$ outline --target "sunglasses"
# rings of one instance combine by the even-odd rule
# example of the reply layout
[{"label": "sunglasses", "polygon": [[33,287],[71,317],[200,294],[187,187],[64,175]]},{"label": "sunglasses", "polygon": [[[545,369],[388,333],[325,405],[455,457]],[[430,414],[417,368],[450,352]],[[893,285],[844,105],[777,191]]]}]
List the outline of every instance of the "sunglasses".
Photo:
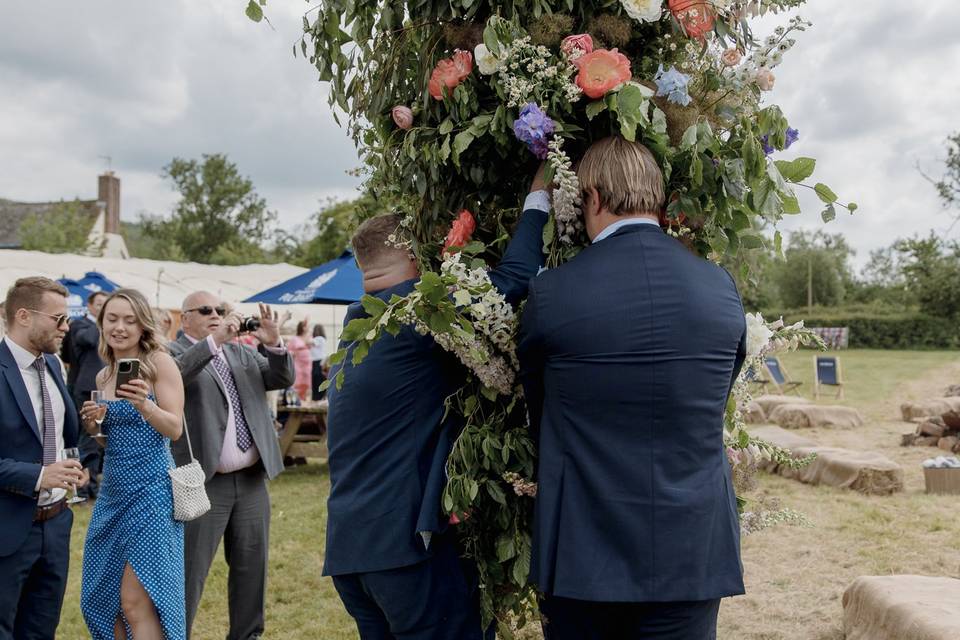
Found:
[{"label": "sunglasses", "polygon": [[185,310],[184,313],[195,312],[199,313],[200,315],[207,316],[211,315],[214,311],[220,316],[225,316],[226,312],[226,308],[222,306],[214,307],[204,305],[200,307]]},{"label": "sunglasses", "polygon": [[69,314],[52,314],[38,310],[34,309],[25,309],[30,312],[35,313],[47,316],[54,319],[57,327],[61,326],[63,324],[68,324]]}]

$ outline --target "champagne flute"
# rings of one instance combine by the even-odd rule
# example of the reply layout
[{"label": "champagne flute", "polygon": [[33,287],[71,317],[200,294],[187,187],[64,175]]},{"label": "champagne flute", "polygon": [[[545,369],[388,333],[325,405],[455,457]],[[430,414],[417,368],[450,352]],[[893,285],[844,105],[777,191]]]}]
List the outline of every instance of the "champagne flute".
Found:
[{"label": "champagne flute", "polygon": [[[63,459],[67,459],[80,460],[80,452],[77,447],[63,449],[62,453]],[[73,496],[67,500],[67,504],[75,504],[85,502],[87,498],[78,496],[76,484],[72,485],[73,491]]]},{"label": "champagne flute", "polygon": [[[94,438],[107,438],[106,434],[102,430],[102,425],[104,421],[106,413],[106,409],[105,406],[102,415],[98,412],[99,417],[94,419],[98,429],[98,433],[90,436]],[[105,400],[103,397],[103,392],[98,389],[91,391],[91,401],[95,403],[99,406],[105,405]]]}]

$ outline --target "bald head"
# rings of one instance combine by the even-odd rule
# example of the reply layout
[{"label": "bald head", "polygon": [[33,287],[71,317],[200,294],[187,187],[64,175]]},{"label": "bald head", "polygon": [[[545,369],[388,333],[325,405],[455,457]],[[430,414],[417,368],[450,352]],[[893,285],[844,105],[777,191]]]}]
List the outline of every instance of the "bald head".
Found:
[{"label": "bald head", "polygon": [[223,304],[219,297],[209,292],[203,291],[198,291],[188,295],[184,300],[181,307],[182,312],[181,321],[182,328],[185,334],[197,340],[203,340],[220,326],[223,316]]}]

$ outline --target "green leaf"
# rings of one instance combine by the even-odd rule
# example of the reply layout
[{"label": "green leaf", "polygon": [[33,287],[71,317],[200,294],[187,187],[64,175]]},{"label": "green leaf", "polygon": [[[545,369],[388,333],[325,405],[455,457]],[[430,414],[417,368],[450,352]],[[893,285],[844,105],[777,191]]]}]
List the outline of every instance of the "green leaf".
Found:
[{"label": "green leaf", "polygon": [[853,202],[850,202],[847,206],[848,209],[851,214],[855,212],[858,208],[857,204]]},{"label": "green leaf", "polygon": [[778,257],[783,257],[783,239],[781,231],[776,231],[774,235],[774,248],[775,252]]},{"label": "green leaf", "polygon": [[492,23],[488,23],[484,29],[483,34],[483,41],[488,50],[495,56],[499,56],[500,52],[500,48],[499,43],[494,25]]},{"label": "green leaf", "polygon": [[329,362],[331,366],[334,365],[340,364],[344,359],[346,357],[347,351],[346,349],[340,349],[329,356]]},{"label": "green leaf", "polygon": [[831,204],[837,201],[838,197],[828,186],[822,183],[817,183],[814,188],[815,192],[822,201],[827,204]]},{"label": "green leaf", "polygon": [[[504,506],[507,505],[506,497],[500,486],[495,482],[487,482],[486,484],[487,492],[495,502]],[[505,557],[500,560],[506,559]]]},{"label": "green leaf", "polygon": [[460,156],[470,145],[474,141],[475,137],[469,129],[465,131],[461,132],[454,138],[453,149],[453,154],[454,162],[459,168],[460,164]]},{"label": "green leaf", "polygon": [[775,164],[785,180],[795,183],[799,183],[808,178],[813,174],[816,166],[816,160],[812,158],[800,157],[792,161],[776,160]]},{"label": "green leaf", "polygon": [[836,212],[835,208],[833,204],[828,204],[821,214],[823,220],[826,224],[836,218]]},{"label": "green leaf", "polygon": [[552,244],[555,236],[555,223],[554,216],[549,216],[547,222],[543,227],[542,236],[543,245],[545,250]]},{"label": "green leaf", "polygon": [[523,544],[521,547],[512,568],[512,577],[515,583],[519,585],[525,585],[529,574],[531,554],[530,545]]},{"label": "green leaf", "polygon": [[586,110],[585,109],[588,120],[591,120],[598,115],[607,109],[606,103],[602,100],[597,100],[587,105]]},{"label": "green leaf", "polygon": [[364,295],[361,299],[361,304],[365,311],[371,316],[380,316],[387,308],[387,303],[380,298],[370,295]]},{"label": "green leaf", "polygon": [[444,135],[449,134],[453,129],[454,125],[451,119],[447,118],[442,122],[438,128],[438,135]]},{"label": "green leaf", "polygon": [[513,538],[508,534],[501,534],[497,542],[496,549],[497,557],[500,562],[504,562],[516,556],[516,550]]},{"label": "green leaf", "polygon": [[260,5],[259,6],[255,0],[249,0],[248,4],[245,11],[247,17],[258,24],[263,18],[263,11]]},{"label": "green leaf", "polygon": [[352,365],[360,365],[369,352],[370,342],[362,341],[357,343],[353,350],[352,357]]},{"label": "green leaf", "polygon": [[682,137],[681,142],[681,149],[690,149],[696,146],[697,142],[698,129],[697,125],[692,125],[687,128]]},{"label": "green leaf", "polygon": [[801,214],[801,210],[798,199],[795,195],[782,197],[783,203],[783,213],[789,215]]},{"label": "green leaf", "polygon": [[440,148],[438,156],[441,161],[445,163],[448,159],[451,153],[450,136],[446,135],[442,144]]}]

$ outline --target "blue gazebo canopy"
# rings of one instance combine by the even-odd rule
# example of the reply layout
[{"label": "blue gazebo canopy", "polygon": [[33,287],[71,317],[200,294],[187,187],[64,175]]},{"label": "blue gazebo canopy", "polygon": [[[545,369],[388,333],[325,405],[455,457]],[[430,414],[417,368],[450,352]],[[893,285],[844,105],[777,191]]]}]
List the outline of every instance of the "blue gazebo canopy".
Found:
[{"label": "blue gazebo canopy", "polygon": [[109,293],[121,287],[99,272],[92,271],[86,273],[83,278],[77,280],[62,278],[57,281],[67,288],[69,293],[68,302],[68,310],[71,318],[80,317],[86,313],[87,298],[91,293],[103,291]]},{"label": "blue gazebo canopy", "polygon": [[346,251],[338,258],[314,268],[307,272],[247,298],[243,302],[260,302],[268,304],[347,304],[357,301],[363,296],[362,275],[351,251]]}]

